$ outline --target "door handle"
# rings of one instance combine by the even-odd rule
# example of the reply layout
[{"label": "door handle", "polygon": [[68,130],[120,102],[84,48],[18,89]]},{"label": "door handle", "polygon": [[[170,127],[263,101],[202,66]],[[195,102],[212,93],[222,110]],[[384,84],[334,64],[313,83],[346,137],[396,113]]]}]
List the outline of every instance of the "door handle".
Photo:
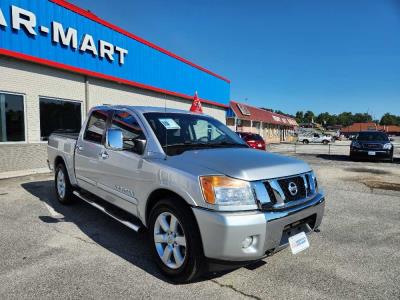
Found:
[{"label": "door handle", "polygon": [[101,152],[99,156],[103,159],[108,159],[109,158],[109,154],[106,152]]}]

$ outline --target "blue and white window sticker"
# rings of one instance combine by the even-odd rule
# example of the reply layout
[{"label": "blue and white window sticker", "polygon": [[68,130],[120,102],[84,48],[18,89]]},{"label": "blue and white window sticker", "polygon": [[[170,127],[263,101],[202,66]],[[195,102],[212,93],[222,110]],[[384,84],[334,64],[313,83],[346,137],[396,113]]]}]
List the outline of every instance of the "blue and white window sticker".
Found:
[{"label": "blue and white window sticker", "polygon": [[160,118],[159,120],[167,130],[172,130],[181,129],[180,127],[173,119],[169,118]]},{"label": "blue and white window sticker", "polygon": [[309,242],[305,233],[303,232],[301,232],[295,235],[290,237],[289,238],[289,243],[293,254],[296,254],[310,247]]}]

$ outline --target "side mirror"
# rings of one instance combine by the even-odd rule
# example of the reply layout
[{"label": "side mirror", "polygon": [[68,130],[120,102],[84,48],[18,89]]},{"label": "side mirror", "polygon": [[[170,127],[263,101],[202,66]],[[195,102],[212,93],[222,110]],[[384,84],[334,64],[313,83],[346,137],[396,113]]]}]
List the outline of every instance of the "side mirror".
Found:
[{"label": "side mirror", "polygon": [[144,139],[134,139],[134,146],[135,152],[141,155],[144,153],[146,147],[147,141]]},{"label": "side mirror", "polygon": [[106,147],[112,150],[118,151],[123,150],[123,135],[121,130],[119,129],[108,129],[106,132]]},{"label": "side mirror", "polygon": [[392,138],[388,139],[392,142],[395,140]]}]

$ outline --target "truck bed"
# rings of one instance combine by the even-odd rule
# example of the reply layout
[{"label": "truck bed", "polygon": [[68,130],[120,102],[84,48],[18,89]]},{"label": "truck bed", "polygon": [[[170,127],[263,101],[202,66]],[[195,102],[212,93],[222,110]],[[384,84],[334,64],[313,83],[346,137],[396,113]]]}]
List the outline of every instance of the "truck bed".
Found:
[{"label": "truck bed", "polygon": [[62,158],[65,163],[68,173],[71,184],[76,184],[75,173],[74,159],[75,153],[75,149],[79,134],[74,132],[54,132],[49,136],[47,149],[48,155],[48,163],[51,170],[55,170],[55,164],[58,157]]},{"label": "truck bed", "polygon": [[59,131],[58,133],[57,131],[53,133],[52,132],[51,136],[57,136],[59,137],[71,139],[78,140],[79,134],[79,132],[72,132],[74,133],[69,132],[65,132]]}]

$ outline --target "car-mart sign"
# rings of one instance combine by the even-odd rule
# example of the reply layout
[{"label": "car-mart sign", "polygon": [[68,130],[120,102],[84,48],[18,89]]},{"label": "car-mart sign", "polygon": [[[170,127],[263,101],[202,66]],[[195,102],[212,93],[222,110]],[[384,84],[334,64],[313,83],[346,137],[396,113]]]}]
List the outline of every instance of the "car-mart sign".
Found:
[{"label": "car-mart sign", "polygon": [[[78,46],[78,31],[74,28],[70,27],[65,30],[61,23],[52,20],[51,25],[51,38],[52,42],[72,49],[87,53],[96,57],[107,58],[111,63],[115,60],[114,56],[117,55],[119,63],[123,65],[125,61],[125,57],[128,53],[128,50],[127,50],[101,39],[95,43],[93,36],[89,34],[83,34],[81,41]],[[46,35],[50,34],[50,29],[45,25],[38,26],[36,15],[32,12],[13,5],[12,5],[10,10],[11,14],[11,26],[13,30],[24,30],[29,35],[36,36],[39,30],[41,34]],[[0,12],[0,26],[9,27],[1,9]]]},{"label": "car-mart sign", "polygon": [[213,73],[117,27],[82,9],[76,7],[63,0],[0,0],[0,55],[5,55],[36,62],[88,75],[161,92],[184,97],[191,100],[196,89],[203,99],[224,104],[228,103],[229,99],[230,87],[229,81]]}]

